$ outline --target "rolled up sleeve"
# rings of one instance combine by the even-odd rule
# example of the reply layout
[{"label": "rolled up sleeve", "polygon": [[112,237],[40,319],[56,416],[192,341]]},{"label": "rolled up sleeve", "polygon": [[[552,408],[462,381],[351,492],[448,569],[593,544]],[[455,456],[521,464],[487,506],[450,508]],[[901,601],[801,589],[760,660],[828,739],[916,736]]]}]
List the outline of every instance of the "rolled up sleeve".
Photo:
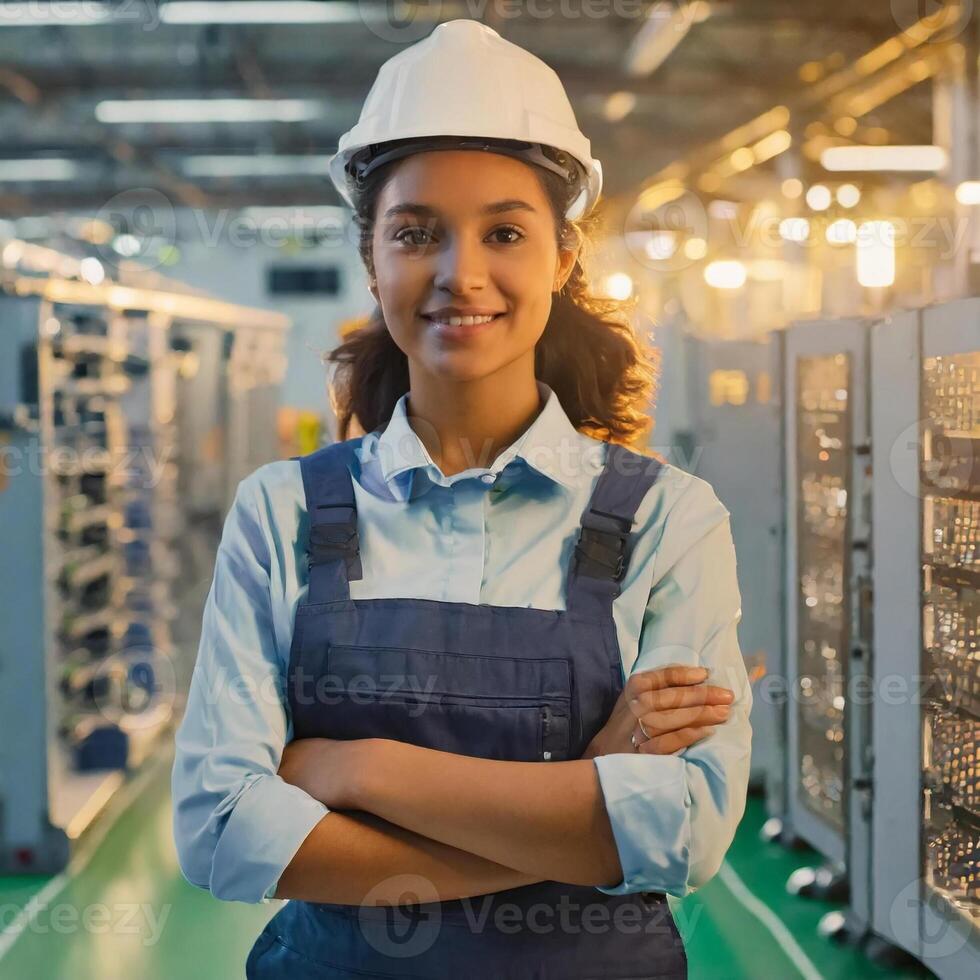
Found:
[{"label": "rolled up sleeve", "polygon": [[257,903],[269,901],[283,871],[307,836],[329,810],[321,803],[277,774],[289,728],[284,702],[283,660],[278,655],[272,622],[270,584],[270,542],[254,499],[255,473],[241,482],[225,522],[204,612],[200,642],[185,712],[175,736],[176,752],[172,773],[173,831],[181,872],[189,882],[221,899]]},{"label": "rolled up sleeve", "polygon": [[710,484],[697,479],[669,511],[655,557],[654,581],[645,613],[634,672],[676,663],[709,668],[707,683],[730,688],[735,693],[730,715],[710,736],[668,757],[633,753],[611,754],[594,758],[624,875],[619,885],[597,888],[608,895],[657,890],[681,898],[706,884],[719,870],[744,812],[750,770],[752,694],[737,637],[741,606],[729,512],[716,497]]}]

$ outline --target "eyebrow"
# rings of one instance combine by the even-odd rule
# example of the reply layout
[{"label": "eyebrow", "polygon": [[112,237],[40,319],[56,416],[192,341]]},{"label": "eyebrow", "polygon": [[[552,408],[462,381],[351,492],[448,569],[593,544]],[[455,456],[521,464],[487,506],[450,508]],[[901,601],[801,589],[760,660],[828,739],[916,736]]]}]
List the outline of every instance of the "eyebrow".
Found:
[{"label": "eyebrow", "polygon": [[[403,214],[417,214],[432,217],[438,217],[438,210],[426,204],[411,202],[405,202],[393,206],[385,211],[384,218],[386,219]],[[537,209],[521,199],[507,199],[489,204],[482,208],[482,214],[496,214],[509,211],[520,210],[537,213]]]}]

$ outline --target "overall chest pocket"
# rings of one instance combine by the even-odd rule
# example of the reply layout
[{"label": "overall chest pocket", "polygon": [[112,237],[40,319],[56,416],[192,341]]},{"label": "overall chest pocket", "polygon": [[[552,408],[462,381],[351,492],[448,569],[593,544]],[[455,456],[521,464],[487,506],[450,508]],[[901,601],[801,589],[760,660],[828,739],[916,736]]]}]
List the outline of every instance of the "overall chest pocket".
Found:
[{"label": "overall chest pocket", "polygon": [[318,736],[347,739],[380,737],[476,757],[515,761],[555,761],[568,759],[572,688],[570,665],[562,658],[528,659],[439,652],[406,648],[329,645],[324,672],[316,681],[316,711],[312,720]]}]

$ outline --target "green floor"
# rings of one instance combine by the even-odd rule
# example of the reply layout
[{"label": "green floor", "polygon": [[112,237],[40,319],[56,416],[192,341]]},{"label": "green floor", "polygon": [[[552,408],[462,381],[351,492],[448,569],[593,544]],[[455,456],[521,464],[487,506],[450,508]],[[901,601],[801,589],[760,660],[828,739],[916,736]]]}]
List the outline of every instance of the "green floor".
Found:
[{"label": "green floor", "polygon": [[[170,834],[169,759],[163,758],[144,776],[137,795],[80,872],[64,881],[44,878],[0,878],[0,929],[0,978],[14,980],[179,980],[190,977],[214,980],[241,980],[246,951],[275,907],[220,902],[187,884],[180,875]],[[875,967],[856,951],[836,947],[816,935],[816,924],[829,905],[785,894],[784,881],[796,867],[813,862],[813,855],[759,842],[758,831],[765,817],[760,800],[752,798],[725,868],[707,887],[674,906],[675,917],[688,945],[691,980],[790,980],[801,977],[835,979],[928,977],[933,974]],[[23,915],[31,897],[47,886],[46,905]],[[21,932],[11,944],[11,928]]]}]

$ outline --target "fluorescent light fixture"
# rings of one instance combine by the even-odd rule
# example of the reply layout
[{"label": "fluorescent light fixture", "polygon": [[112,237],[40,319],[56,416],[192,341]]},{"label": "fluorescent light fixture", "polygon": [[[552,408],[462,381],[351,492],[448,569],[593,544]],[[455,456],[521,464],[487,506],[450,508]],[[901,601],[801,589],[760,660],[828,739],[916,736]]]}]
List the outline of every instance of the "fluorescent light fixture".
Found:
[{"label": "fluorescent light fixture", "polygon": [[[330,2],[313,2],[309,0],[231,0],[227,2],[210,2],[206,0],[175,0],[159,6],[159,19],[166,24],[304,24],[331,23],[356,23],[375,18],[375,13],[356,3],[338,1]],[[386,11],[382,8],[377,15],[384,15]]]},{"label": "fluorescent light fixture", "polygon": [[317,155],[199,155],[184,158],[181,164],[182,171],[189,177],[231,177],[303,175],[326,176],[330,156]]},{"label": "fluorescent light fixture", "polygon": [[345,222],[349,213],[345,208],[333,205],[311,204],[313,205],[260,205],[250,206],[241,211],[244,216],[258,220],[263,220],[271,218],[283,218],[296,223],[308,223],[321,220]]},{"label": "fluorescent light fixture", "polygon": [[856,254],[856,273],[858,281],[863,287],[890,287],[895,281],[895,226],[889,221],[877,220],[863,223],[858,230]]},{"label": "fluorescent light fixture", "polygon": [[281,122],[298,122],[318,117],[322,111],[322,103],[316,100],[283,99],[275,100],[216,98],[217,99],[157,100],[105,100],[96,105],[96,118],[102,123],[215,123],[220,122],[243,123],[276,121]]},{"label": "fluorescent light fixture", "polygon": [[635,36],[626,53],[625,62],[627,73],[634,77],[649,75],[659,68],[685,37],[693,24],[705,20],[710,14],[710,5],[702,0],[679,4],[658,0],[649,11],[643,24]]},{"label": "fluorescent light fixture", "polygon": [[759,164],[773,158],[789,149],[792,144],[792,136],[787,130],[779,129],[763,138],[753,145],[752,150],[755,164]]},{"label": "fluorescent light fixture", "polygon": [[341,3],[322,3],[309,0],[284,0],[280,2],[262,2],[258,0],[230,0],[223,2],[189,2],[177,0],[160,5],[159,14],[161,22],[169,24],[207,24],[211,23],[242,24],[304,24],[345,22],[351,20],[352,8],[356,11],[357,4]]},{"label": "fluorescent light fixture", "polygon": [[104,24],[118,18],[110,5],[104,3],[67,0],[47,3],[36,0],[36,2],[0,2],[0,27],[77,26],[88,26]]},{"label": "fluorescent light fixture", "polygon": [[75,161],[59,158],[38,158],[36,159],[0,159],[0,182],[7,181],[11,182],[18,181],[28,182],[33,181],[67,181],[77,177],[79,168]]},{"label": "fluorescent light fixture", "polygon": [[747,271],[745,266],[742,262],[735,260],[720,260],[709,263],[704,270],[704,280],[710,286],[720,289],[738,289],[745,285],[747,277]]},{"label": "fluorescent light fixture", "polygon": [[937,172],[945,170],[948,164],[948,154],[944,148],[936,145],[880,146],[840,146],[826,148],[821,155],[821,165],[829,171],[922,171]]}]

